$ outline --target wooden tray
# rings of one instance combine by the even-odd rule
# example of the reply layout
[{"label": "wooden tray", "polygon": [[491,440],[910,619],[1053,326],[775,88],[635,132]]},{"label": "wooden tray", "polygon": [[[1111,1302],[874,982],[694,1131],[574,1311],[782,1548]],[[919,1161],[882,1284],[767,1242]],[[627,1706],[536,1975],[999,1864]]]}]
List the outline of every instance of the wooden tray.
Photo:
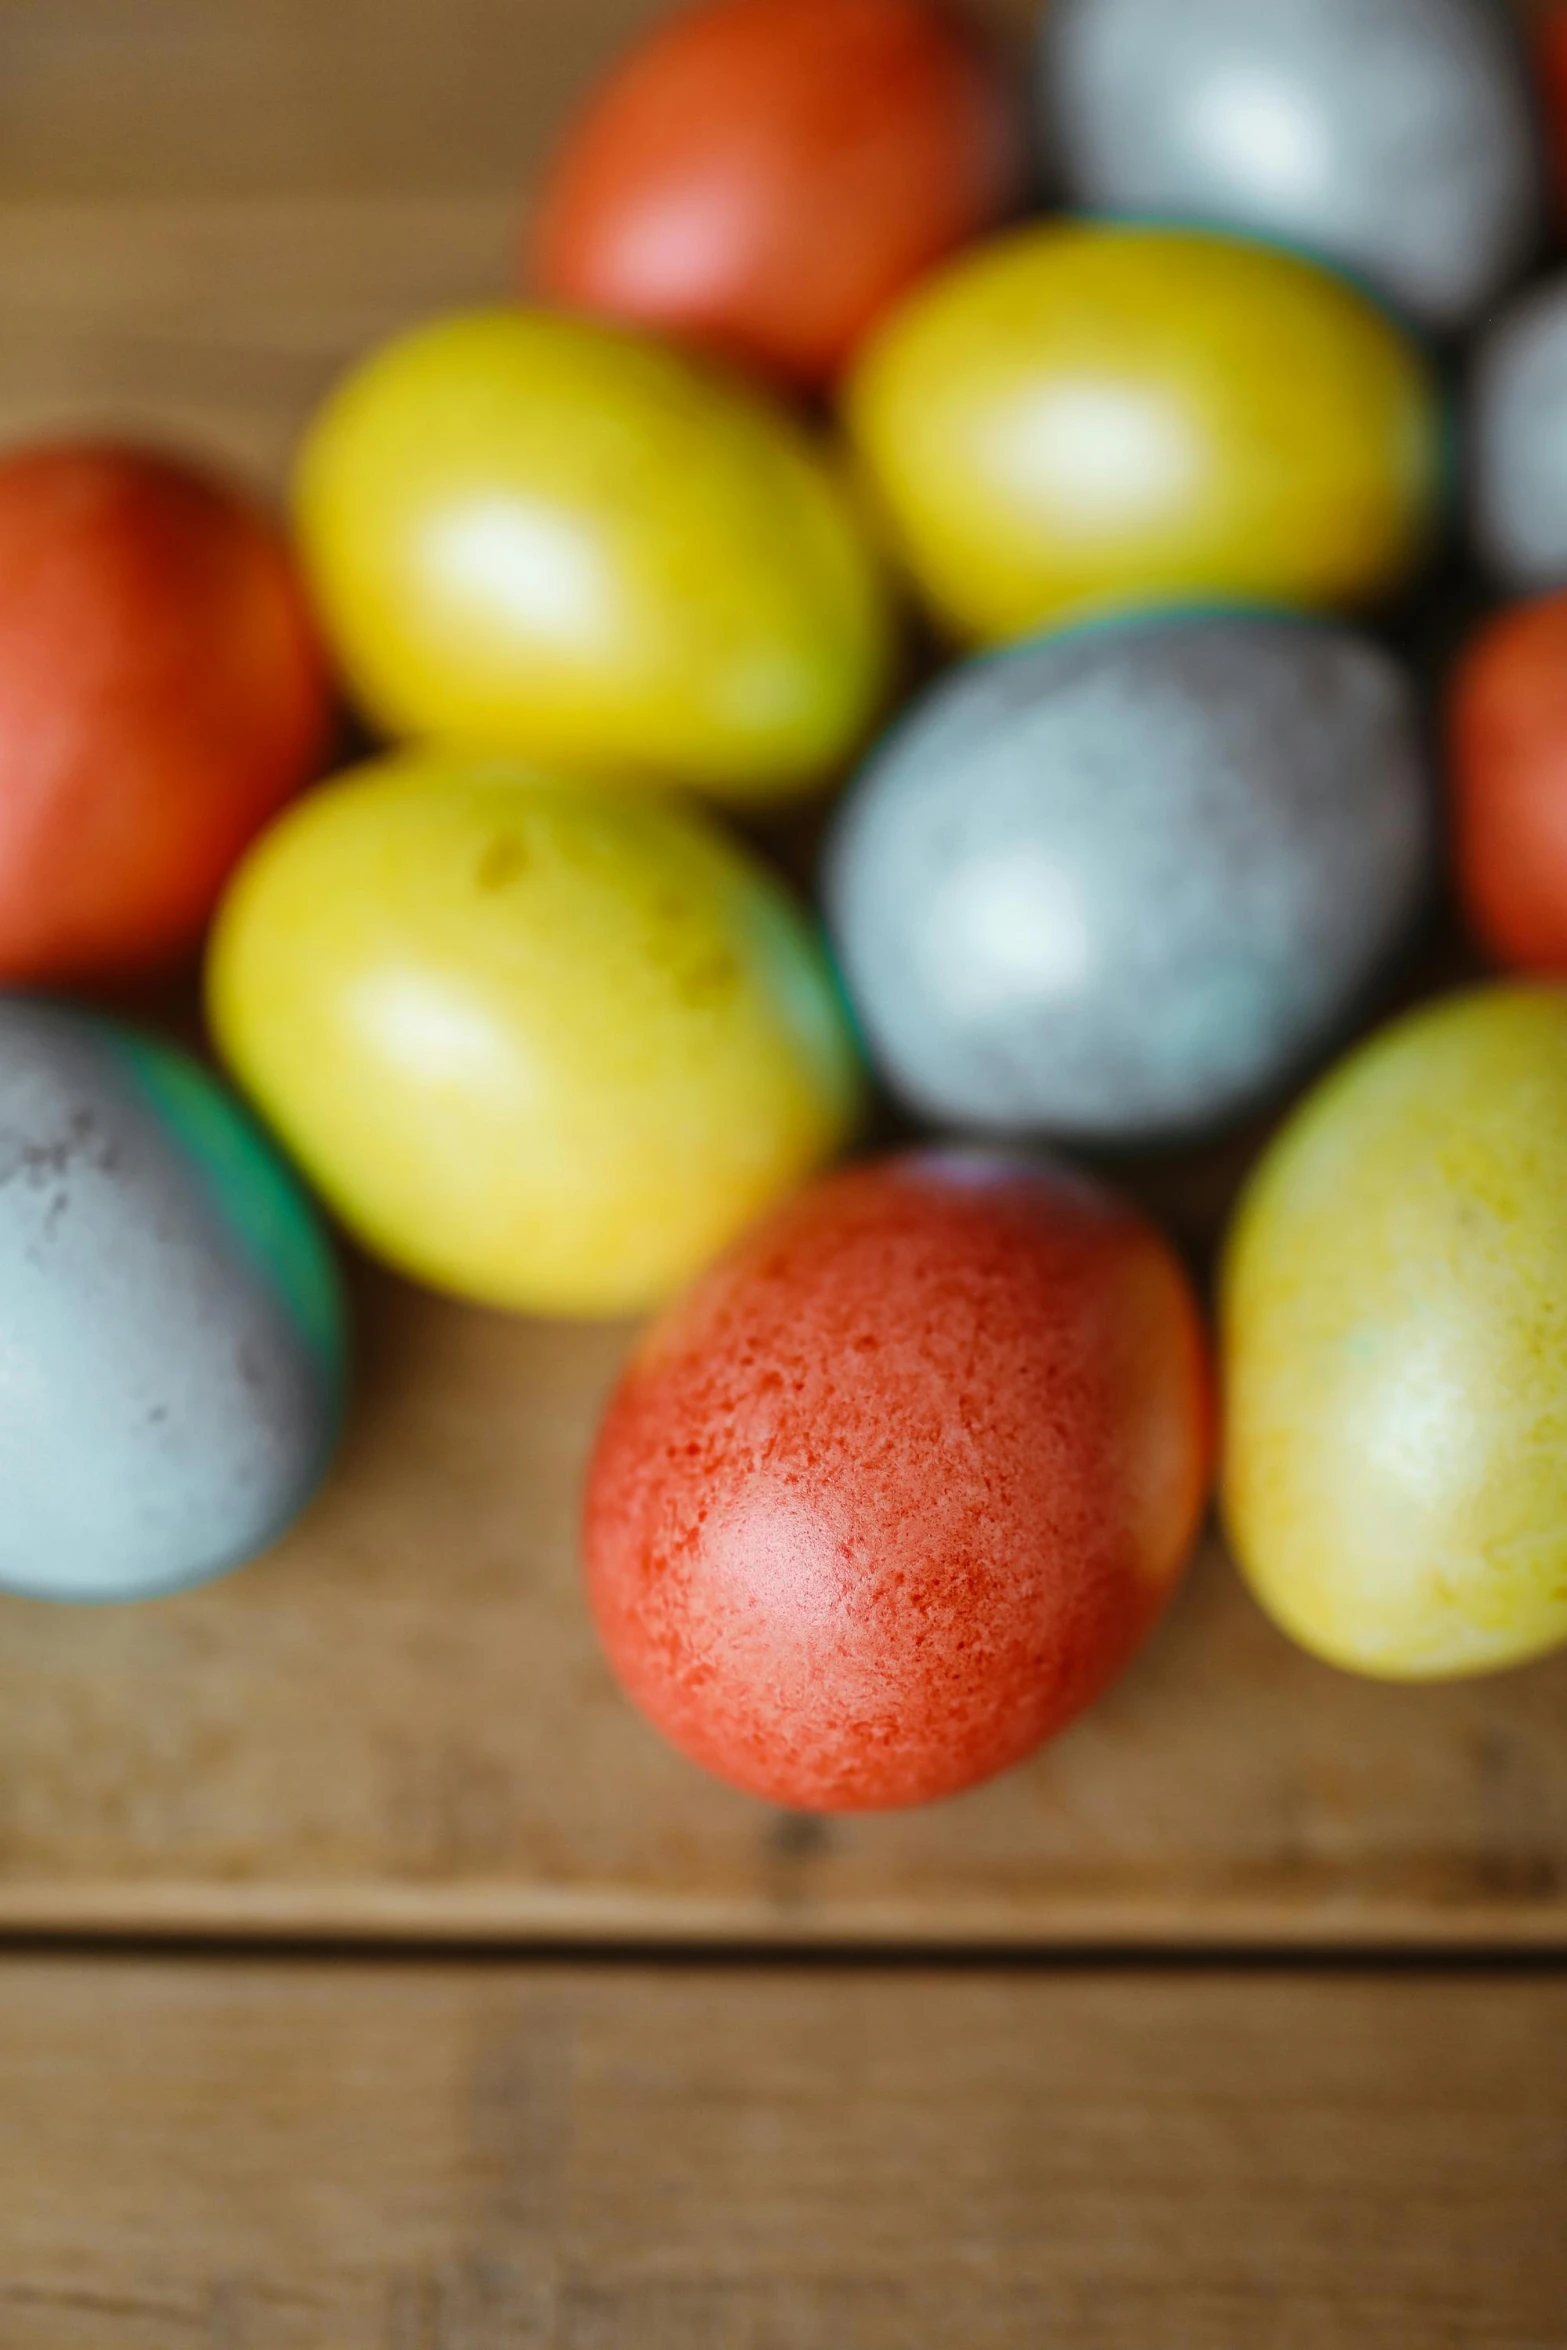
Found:
[{"label": "wooden tray", "polygon": [[[576,1588],[574,1529],[579,1469],[624,1334],[536,1326],[462,1310],[365,1277],[362,1391],[340,1475],[283,1551],[219,1587],[172,1602],[100,1614],[0,1602],[0,1926],[34,1930],[924,1943],[1541,1943],[1567,1941],[1567,1659],[1458,1688],[1384,1688],[1341,1677],[1295,1653],[1259,1616],[1212,1544],[1167,1623],[1123,1686],[1050,1752],[986,1791],[916,1815],[828,1824],[776,1814],[705,1781],[644,1730],[607,1681]],[[0,40],[0,431],[92,422],[179,437],[275,480],[302,413],[348,354],[423,310],[501,294],[509,283],[519,187],[570,94],[653,0],[605,0],[554,15],[493,0],[345,0],[303,11],[287,0],[73,0],[5,15]],[[1208,1236],[1241,1154],[1163,1177],[1157,1203],[1190,1246]]]}]

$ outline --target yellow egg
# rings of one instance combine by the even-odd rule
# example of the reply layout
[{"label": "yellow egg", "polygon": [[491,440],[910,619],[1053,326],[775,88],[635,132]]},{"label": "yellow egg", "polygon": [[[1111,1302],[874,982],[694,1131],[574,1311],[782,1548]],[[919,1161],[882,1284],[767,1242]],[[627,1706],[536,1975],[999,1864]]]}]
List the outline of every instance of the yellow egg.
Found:
[{"label": "yellow egg", "polygon": [[763,398],[632,332],[547,312],[505,308],[449,317],[415,329],[373,355],[335,391],[308,431],[296,471],[295,512],[302,551],[327,628],[360,706],[386,733],[519,754],[582,770],[680,781],[735,801],[778,799],[815,786],[857,745],[885,690],[891,641],[885,590],[845,486],[799,426]]},{"label": "yellow egg", "polygon": [[1393,1025],[1329,1075],[1279,1135],[1253,1178],[1229,1244],[1221,1304],[1226,1418],[1223,1500],[1235,1551],[1263,1606],[1302,1644],[1333,1662],[1374,1675],[1414,1678],[1460,1675],[1523,1660],[1567,1639],[1567,992],[1498,986],[1446,1000]]},{"label": "yellow egg", "polygon": [[647,1307],[680,1285],[768,1204],[802,1180],[843,1141],[857,1113],[860,1078],[840,999],[813,928],[779,881],[706,819],[646,793],[618,795],[469,754],[424,750],[369,765],[296,804],[250,852],[220,909],[207,970],[210,1020],[228,1065],[347,1226],[375,1254],[432,1285],[492,1304],[561,1315],[613,1314]]},{"label": "yellow egg", "polygon": [[1071,609],[1153,597],[1262,598],[1316,606],[1361,601],[1395,585],[1421,551],[1439,486],[1441,432],[1432,381],[1412,342],[1340,277],[1280,250],[1197,232],[1106,223],[1044,223],[980,247],[919,288],[872,338],[846,388],[846,418],[893,542],[938,619],[963,639],[1006,639]]}]

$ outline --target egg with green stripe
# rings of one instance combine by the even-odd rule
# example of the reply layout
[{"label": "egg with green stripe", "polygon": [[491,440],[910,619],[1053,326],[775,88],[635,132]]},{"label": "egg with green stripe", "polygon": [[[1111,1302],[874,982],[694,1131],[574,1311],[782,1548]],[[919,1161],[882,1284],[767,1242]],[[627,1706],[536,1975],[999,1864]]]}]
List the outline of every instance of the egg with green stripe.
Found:
[{"label": "egg with green stripe", "polygon": [[336,1436],[344,1390],[344,1312],[332,1249],[303,1189],[244,1109],[187,1054],[125,1027],[35,999],[0,998],[0,1491],[0,1589],[54,1599],[125,1600],[183,1588],[245,1562],[279,1538],[319,1484]]}]

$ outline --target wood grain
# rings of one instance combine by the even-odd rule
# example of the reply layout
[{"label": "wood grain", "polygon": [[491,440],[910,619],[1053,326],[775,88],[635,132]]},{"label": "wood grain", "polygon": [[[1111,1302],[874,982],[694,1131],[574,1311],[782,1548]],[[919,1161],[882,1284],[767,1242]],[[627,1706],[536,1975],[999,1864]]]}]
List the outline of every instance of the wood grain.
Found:
[{"label": "wood grain", "polygon": [[344,1461],[313,1514],[276,1555],[206,1592],[103,1613],[8,1601],[0,1611],[0,1925],[82,1930],[1011,1943],[1094,1941],[1550,1941],[1567,1939],[1567,1662],[1449,1688],[1388,1688],[1339,1675],[1296,1652],[1260,1617],[1215,1548],[1129,1678],[1053,1748],[984,1791],[920,1813],[824,1823],[783,1816],[704,1779],[644,1728],[609,1683],[581,1601],[575,1562],[576,1495],[598,1399],[618,1360],[622,1333],[545,1326],[457,1309],[377,1278],[362,1284],[360,1397]]},{"label": "wood grain", "polygon": [[[1385,1689],[1340,1678],[1293,1652],[1259,1618],[1211,1546],[1172,1619],[1124,1687],[1052,1752],[987,1792],[912,1818],[822,1825],[779,1817],[703,1781],[645,1731],[610,1689],[584,1617],[574,1569],[576,1492],[592,1420],[622,1338],[504,1321],[365,1282],[362,1393],[343,1468],[311,1519],[278,1555],[211,1592],[103,1616],[0,1603],[0,1925],[21,1929],[922,1942],[1567,1942],[1567,1660],[1454,1690]],[[95,423],[187,440],[278,485],[297,425],[334,371],[367,342],[429,309],[505,291],[522,192],[563,100],[653,0],[138,0],[54,0],[0,12],[0,433]],[[1248,1145],[1139,1176],[1184,1242],[1201,1255]]]},{"label": "wood grain", "polygon": [[1260,2350],[1559,2350],[1567,2295],[1567,1984],[1524,1977],[948,1972],[806,1969],[23,1962],[0,1963],[0,2330],[8,2350],[854,2350]]}]

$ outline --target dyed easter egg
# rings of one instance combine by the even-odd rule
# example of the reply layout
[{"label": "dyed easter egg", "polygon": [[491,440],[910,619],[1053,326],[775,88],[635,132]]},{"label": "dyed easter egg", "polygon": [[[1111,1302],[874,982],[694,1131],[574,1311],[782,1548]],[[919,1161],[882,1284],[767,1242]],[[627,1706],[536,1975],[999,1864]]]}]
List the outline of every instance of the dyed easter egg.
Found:
[{"label": "dyed easter egg", "polygon": [[1567,993],[1500,986],[1440,1001],[1391,1026],[1334,1071],[1283,1129],[1255,1173],[1230,1240],[1224,1277],[1225,1507],[1236,1554],[1260,1602],[1295,1639],[1332,1662],[1370,1674],[1411,1679],[1465,1674],[1518,1662],[1567,1638]]},{"label": "dyed easter egg", "polygon": [[950,672],[888,739],[850,790],[826,849],[824,897],[841,967],[876,1062],[903,1100],[939,1122],[1108,1142],[1156,1140],[1214,1126],[1261,1102],[1333,1037],[1408,926],[1428,877],[1432,829],[1411,688],[1392,660],[1366,640],[1325,624],[1260,612],[1225,615],[1154,613],[1046,636]]},{"label": "dyed easter egg", "polygon": [[532,244],[534,279],[548,297],[660,329],[797,384],[818,385],[831,377],[879,311],[928,267],[999,217],[1022,188],[1022,109],[997,63],[949,14],[920,0],[708,0],[655,23],[587,104],[546,180]]},{"label": "dyed easter egg", "polygon": [[419,327],[373,355],[332,396],[307,435],[296,475],[296,510],[304,556],[339,657],[362,708],[383,731],[702,787],[723,798],[766,800],[812,788],[852,748],[874,712],[886,680],[890,632],[883,588],[844,489],[803,429],[760,397],[631,332],[520,307],[466,314]]},{"label": "dyed easter egg", "polygon": [[332,718],[325,669],[290,556],[271,523],[228,485],[148,452],[109,445],[65,444],[22,451],[0,463],[0,983],[99,979],[172,962],[194,946],[226,874],[251,836],[315,771],[327,753]]},{"label": "dyed easter egg", "polygon": [[1519,605],[1492,622],[1466,651],[1452,685],[1449,723],[1457,879],[1474,930],[1505,962],[1544,974],[1567,977],[1567,592]]},{"label": "dyed easter egg", "polygon": [[1076,199],[1099,208],[1191,220],[1281,236],[1348,266],[1421,321],[1444,330],[1462,327],[1499,292],[1525,259],[1538,229],[1541,179],[1532,102],[1520,46],[1502,11],[1485,0],[1178,0],[1054,0],[1042,19],[1040,64],[1046,145]]},{"label": "dyed easter egg", "polygon": [[1481,343],[1473,374],[1470,436],[1472,529],[1480,555],[1497,575],[1524,588],[1567,583],[1567,276],[1557,276],[1530,292],[1501,317]]},{"label": "dyed easter egg", "polygon": [[368,766],[303,802],[253,850],[219,912],[207,971],[210,1015],[227,1063],[364,1246],[419,1279],[486,1303],[562,1315],[620,1314],[657,1302],[840,1145],[859,1107],[858,1067],[837,990],[811,924],[773,874],[702,818],[645,794],[612,795],[505,763],[428,750]]},{"label": "dyed easter egg", "polygon": [[1202,1331],[1187,1280],[1159,1235],[1107,1192],[1064,1170],[991,1155],[929,1152],[872,1162],[831,1178],[775,1213],[652,1328],[608,1407],[589,1475],[585,1544],[589,1597],[612,1665],[639,1708],[688,1756],[737,1785],[781,1803],[816,1810],[876,1810],[945,1796],[1019,1761],[1093,1699],[1127,1660],[1170,1595],[1202,1516],[1210,1461],[1210,1401]]},{"label": "dyed easter egg", "polygon": [[277,1539],[317,1487],[337,1430],[344,1374],[343,1311],[331,1252],[314,1213],[288,1170],[232,1098],[187,1055],[116,1025],[27,998],[0,996],[0,1491],[0,1589],[59,1600],[130,1600],[178,1589],[239,1565]]},{"label": "dyed easter egg", "polygon": [[1439,485],[1439,418],[1428,368],[1399,328],[1337,277],[1293,256],[1214,235],[1057,220],[1017,231],[962,258],[915,290],[875,332],[847,382],[846,416],[893,544],[935,616],[956,635],[980,641],[1015,636],[1073,607],[1174,596],[1249,596],[1313,605],[1367,600],[1398,583],[1421,550]]}]

